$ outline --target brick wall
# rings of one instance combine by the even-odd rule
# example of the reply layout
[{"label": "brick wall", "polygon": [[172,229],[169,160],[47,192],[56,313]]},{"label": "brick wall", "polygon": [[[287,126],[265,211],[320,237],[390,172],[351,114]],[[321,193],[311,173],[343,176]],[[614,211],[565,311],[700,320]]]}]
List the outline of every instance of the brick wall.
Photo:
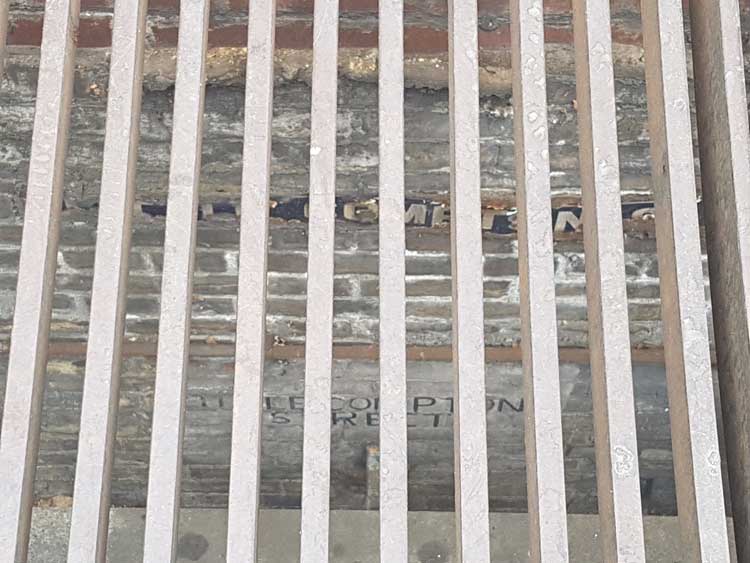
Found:
[{"label": "brick wall", "polygon": [[[236,218],[200,221],[194,290],[192,331],[194,340],[208,343],[233,342],[237,287],[238,223]],[[377,342],[378,310],[377,228],[337,222],[334,338],[338,344],[367,344]],[[407,283],[407,339],[411,345],[450,345],[451,317],[449,238],[445,229],[408,228]],[[269,251],[268,326],[270,337],[280,343],[304,344],[307,255],[307,225],[277,221],[272,227]],[[57,285],[53,316],[53,334],[56,339],[85,340],[93,270],[96,212],[68,211],[58,261]],[[127,339],[139,341],[155,341],[159,310],[160,277],[163,252],[163,219],[139,218],[134,233],[127,313]],[[485,265],[485,311],[486,343],[491,346],[516,346],[520,337],[518,275],[516,241],[512,237],[487,234],[484,241]],[[626,247],[631,334],[634,346],[660,346],[661,339],[657,268],[653,239],[628,238]],[[560,345],[585,348],[587,341],[584,259],[582,245],[574,240],[557,242],[556,273]],[[16,222],[0,224],[0,343],[8,340],[15,297],[16,272],[22,226]]]}]

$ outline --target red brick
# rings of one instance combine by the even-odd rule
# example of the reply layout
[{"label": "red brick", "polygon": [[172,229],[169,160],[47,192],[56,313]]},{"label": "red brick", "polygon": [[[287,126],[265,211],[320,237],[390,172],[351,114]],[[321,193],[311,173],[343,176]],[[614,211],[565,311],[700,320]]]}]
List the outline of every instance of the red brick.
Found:
[{"label": "red brick", "polygon": [[82,10],[92,10],[105,8],[106,9],[111,9],[113,6],[113,0],[81,0],[80,6]]},{"label": "red brick", "polygon": [[[480,14],[487,15],[503,15],[509,13],[509,0],[478,0],[478,9]],[[544,13],[569,13],[572,11],[571,0],[544,0]]]},{"label": "red brick", "polygon": [[[434,15],[447,15],[447,0],[405,0],[405,13],[428,13]],[[345,12],[355,12],[378,13],[378,0],[340,0],[340,11]],[[480,15],[507,15],[509,11],[509,0],[477,0]],[[277,7],[281,11],[309,14],[313,14],[314,0],[278,0]],[[222,11],[246,11],[248,7],[248,0],[212,0],[212,9],[214,13]],[[640,0],[610,0],[612,14],[625,13],[640,13]],[[568,13],[572,11],[571,0],[545,0],[544,9],[546,13]],[[178,12],[179,8],[179,0],[149,0],[149,10]],[[81,0],[81,8],[85,10],[112,9],[114,0]],[[25,5],[33,7],[43,7],[46,0],[25,0]],[[750,11],[750,0],[739,0],[740,7],[745,12]],[[689,10],[689,0],[683,0],[684,9]]]},{"label": "red brick", "polygon": [[448,37],[446,31],[427,27],[409,27],[405,32],[404,46],[406,53],[421,53],[425,54],[436,53],[443,53],[447,52],[448,46]]},{"label": "red brick", "polygon": [[613,42],[617,44],[640,46],[642,45],[642,35],[640,29],[629,29],[622,27],[614,26],[612,32]]},{"label": "red brick", "polygon": [[40,45],[42,34],[42,21],[40,17],[35,19],[17,19],[13,21],[13,25],[9,27],[7,38],[8,45]]},{"label": "red brick", "polygon": [[[78,46],[84,48],[105,47],[111,45],[111,18],[105,17],[96,17],[80,19],[78,35]],[[32,45],[37,46],[41,44],[43,21],[41,17],[38,18],[30,18],[16,19],[10,27],[7,40],[9,45]]]},{"label": "red brick", "polygon": [[[412,25],[405,30],[405,51],[409,54],[446,54],[448,47],[447,30],[421,25]],[[111,16],[98,15],[81,18],[79,33],[79,46],[84,48],[107,47],[111,41]],[[309,20],[280,25],[277,29],[277,48],[303,50],[312,48],[313,26]],[[33,17],[28,15],[15,19],[8,36],[8,43],[12,45],[40,45],[42,33],[42,15]],[[244,47],[247,42],[247,29],[244,22],[220,26],[213,26],[209,31],[209,46],[214,47]],[[344,48],[378,48],[377,26],[357,28],[340,26],[340,46]],[[479,47],[484,50],[504,50],[510,47],[510,27],[506,24],[491,31],[479,30]],[[642,38],[639,23],[621,20],[614,23],[612,31],[613,40],[616,44],[642,46]],[[154,43],[151,47],[173,47],[177,45],[178,27],[174,24],[153,29]],[[545,40],[551,44],[571,44],[573,40],[572,28],[548,24],[545,29]],[[151,0],[150,5],[161,9],[174,4],[178,0]],[[349,7],[365,8],[374,0],[349,0]],[[90,6],[107,4],[112,0],[84,0]],[[214,0],[215,4],[222,3],[224,10],[233,2],[240,2],[245,0]],[[289,5],[295,3],[300,4],[309,0],[282,0]],[[553,9],[559,8],[566,0],[554,0]],[[632,0],[616,0],[621,7]],[[750,6],[750,0],[742,0],[743,4]]]},{"label": "red brick", "polygon": [[[361,12],[378,13],[378,0],[340,0],[340,11],[345,12]],[[279,10],[303,13],[313,13],[314,5],[314,0],[277,0],[277,9]],[[244,0],[230,0],[233,6],[242,2]],[[247,7],[247,1],[244,1],[245,7]]]}]

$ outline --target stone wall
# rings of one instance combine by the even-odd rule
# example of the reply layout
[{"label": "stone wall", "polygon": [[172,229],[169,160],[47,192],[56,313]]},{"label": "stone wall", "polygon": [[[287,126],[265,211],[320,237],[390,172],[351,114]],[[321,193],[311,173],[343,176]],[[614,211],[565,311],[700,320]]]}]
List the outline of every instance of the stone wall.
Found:
[{"label": "stone wall", "polygon": [[[445,1],[407,2],[406,25],[407,78],[406,105],[407,192],[410,196],[445,197],[448,183],[447,19]],[[368,197],[377,194],[377,1],[354,0],[342,3],[339,114],[338,194]],[[246,18],[244,0],[214,1],[209,57],[203,171],[203,194],[206,200],[236,198],[240,179]],[[273,194],[278,197],[302,194],[307,190],[311,57],[311,0],[279,1],[273,157]],[[97,198],[107,91],[107,46],[110,40],[111,0],[84,1],[72,122],[76,133],[72,136],[68,166],[66,202],[70,205],[92,205]],[[490,200],[512,205],[514,187],[509,46],[508,2],[480,2],[482,179],[483,195]],[[167,177],[177,17],[176,0],[152,0],[147,37],[146,78],[139,170],[139,195],[144,201],[163,200]],[[623,189],[628,199],[647,197],[649,165],[643,61],[637,1],[619,0],[613,4],[614,56]],[[42,0],[15,0],[11,6],[10,57],[1,96],[3,175],[24,176],[28,155],[36,77],[37,49],[41,30]],[[575,89],[570,8],[565,1],[545,2],[552,181],[556,196],[578,195]]]},{"label": "stone wall", "polygon": [[[187,507],[226,507],[229,474],[233,365],[232,358],[194,358],[190,365],[184,450],[183,505]],[[452,370],[447,362],[408,362],[409,496],[411,510],[450,510],[453,506]],[[358,509],[377,507],[377,475],[372,473],[373,459],[368,464],[368,448],[378,444],[378,366],[375,362],[336,361],[333,376],[332,447],[332,507]],[[274,361],[267,364],[264,388],[262,502],[267,507],[298,507],[301,493],[303,393],[303,361]],[[520,365],[498,363],[487,366],[487,405],[490,499],[492,510],[518,512],[526,509],[526,492],[523,436],[524,408]],[[54,359],[49,364],[36,492],[39,498],[57,501],[72,494],[83,375],[83,360]],[[121,386],[113,486],[113,503],[122,506],[144,506],[146,494],[155,366],[154,359],[134,358],[125,360]],[[634,372],[643,505],[645,513],[670,514],[676,512],[664,370],[658,367],[639,365]],[[568,508],[573,513],[596,512],[596,491],[590,385],[590,376],[587,367],[564,363],[561,372]],[[0,370],[4,371],[6,363],[0,360]]]}]

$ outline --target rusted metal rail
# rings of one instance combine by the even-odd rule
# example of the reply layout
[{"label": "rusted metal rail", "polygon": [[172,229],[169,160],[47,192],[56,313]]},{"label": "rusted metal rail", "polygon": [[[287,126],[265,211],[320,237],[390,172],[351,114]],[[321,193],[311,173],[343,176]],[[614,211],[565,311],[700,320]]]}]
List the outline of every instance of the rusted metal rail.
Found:
[{"label": "rusted metal rail", "polygon": [[455,420],[454,425],[455,456],[454,460],[457,552],[460,560],[481,563],[490,561],[485,391],[482,239],[481,230],[479,136],[479,90],[478,75],[477,8],[474,2],[449,0],[449,33],[451,198],[452,216],[451,222],[453,351]]},{"label": "rusted metal rail", "polygon": [[232,432],[231,466],[228,514],[227,561],[254,561],[257,554],[257,538],[260,489],[260,469],[263,379],[265,360],[265,312],[267,275],[268,211],[270,188],[272,100],[273,96],[273,55],[275,32],[275,0],[253,0],[249,4],[247,78],[245,109],[245,131],[242,184],[242,203],[237,330]]},{"label": "rusted metal rail", "polygon": [[9,2],[2,2],[0,5],[0,75],[1,77],[4,64],[4,59],[8,26]]},{"label": "rusted metal rail", "polygon": [[104,561],[110,504],[110,488],[115,438],[126,302],[132,214],[135,192],[135,182],[142,85],[142,72],[147,0],[141,0],[134,4],[117,3],[115,10],[105,145],[102,170],[99,223],[91,301],[91,311],[85,374],[68,560],[72,563],[79,561]]},{"label": "rusted metal rail", "polygon": [[79,6],[79,0],[60,0],[48,3],[45,16],[26,201],[24,232],[20,258],[14,322],[12,331],[0,443],[0,554],[10,560],[26,561],[32,513],[33,488],[38,452],[47,352],[59,239],[65,157],[67,148]]},{"label": "rusted metal rail", "polygon": [[[128,354],[157,354],[157,368],[143,559],[149,562],[174,561],[178,529],[187,365],[190,354],[235,355],[231,467],[228,509],[227,561],[255,561],[258,551],[263,373],[266,358],[304,357],[306,363],[300,561],[318,563],[329,559],[330,423],[333,358],[345,357],[380,361],[380,560],[405,563],[409,559],[406,359],[445,359],[454,362],[456,531],[458,560],[470,563],[490,561],[489,488],[484,370],[486,361],[523,361],[525,383],[526,445],[531,561],[569,561],[559,370],[559,360],[591,362],[599,507],[604,561],[645,562],[631,361],[662,361],[661,352],[630,351],[609,1],[573,0],[582,194],[587,216],[584,233],[591,355],[558,348],[554,276],[543,5],[541,0],[511,0],[510,9],[522,350],[485,349],[480,156],[478,12],[475,0],[448,0],[453,347],[428,350],[406,346],[404,195],[404,1],[382,1],[379,6],[380,226],[380,347],[333,347],[333,297],[335,233],[338,0],[317,0],[314,13],[306,347],[267,348],[265,322],[276,0],[249,0],[238,308],[236,345],[192,345],[189,341],[210,0],[181,0],[159,341],[156,348],[123,343],[147,0],[115,0],[105,147],[88,344],[49,346],[49,330],[57,257],[79,6],[78,0],[47,0],[17,294],[0,440],[0,560],[27,561],[47,353],[87,355],[68,560],[105,562],[121,359]],[[642,6],[645,61],[665,344],[675,474],[686,561],[730,561],[701,258],[682,7],[680,0],[647,0]],[[691,5],[697,115],[722,406],[736,544],[740,561],[750,560],[750,384],[745,373],[750,360],[750,141],[738,7],[735,0],[695,0]],[[4,47],[8,2],[0,6],[0,64]]]},{"label": "rusted metal rail", "polygon": [[621,214],[617,211],[621,204],[613,63],[608,2],[599,0],[577,0],[573,2],[575,34],[576,70],[581,174],[584,206],[587,214],[584,230],[593,406],[595,427],[598,504],[605,561],[646,561],[640,500],[640,483],[637,457],[635,406],[633,389]]},{"label": "rusted metal rail", "polygon": [[551,206],[544,39],[543,5],[541,0],[511,0],[511,34],[515,155],[519,233],[518,238],[521,299],[521,321],[526,421],[525,431],[528,503],[530,524],[530,556],[533,561],[568,561],[566,508],[555,295],[552,226],[544,219]]},{"label": "rusted metal rail", "polygon": [[379,217],[380,348],[379,352],[380,370],[380,554],[382,560],[403,563],[408,562],[408,509],[407,416],[404,406],[407,400],[406,377],[406,292],[405,269],[406,236],[404,223],[404,63],[403,0],[379,3],[379,145],[380,197],[381,207]]},{"label": "rusted metal rail", "polygon": [[746,373],[750,364],[750,167],[748,118],[742,40],[737,2],[719,0],[710,2],[692,2],[691,15],[697,115],[701,169],[715,336],[726,451],[738,561],[750,561],[750,414],[750,379]]},{"label": "rusted metal rail", "polygon": [[683,21],[682,3],[672,0],[642,2],[642,14],[653,182],[656,203],[657,245],[662,296],[662,311],[677,500],[686,558],[692,561],[729,561],[729,553],[711,368],[697,209],[694,200],[696,190]]},{"label": "rusted metal rail", "polygon": [[169,180],[168,211],[166,219],[160,317],[150,456],[144,552],[144,563],[157,563],[174,560],[177,540],[182,466],[182,451],[190,326],[192,306],[192,287],[202,140],[205,70],[209,15],[209,2],[205,0],[181,0],[173,118],[172,145]]},{"label": "rusted metal rail", "polygon": [[337,68],[339,4],[337,0],[314,3],[314,27],[310,157],[310,202],[307,293],[304,410],[303,457],[300,562],[313,563],[328,559],[330,509],[330,464],[331,438],[330,431],[333,317],[336,164]]}]

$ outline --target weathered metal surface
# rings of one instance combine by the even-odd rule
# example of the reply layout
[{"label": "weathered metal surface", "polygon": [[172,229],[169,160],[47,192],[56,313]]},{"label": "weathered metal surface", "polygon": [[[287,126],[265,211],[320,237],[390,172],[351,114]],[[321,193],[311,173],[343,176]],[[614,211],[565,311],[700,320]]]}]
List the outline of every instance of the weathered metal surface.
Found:
[{"label": "weathered metal surface", "polygon": [[716,349],[733,520],[738,561],[750,561],[750,410],[750,381],[747,376],[750,356],[750,158],[748,151],[750,147],[742,40],[738,3],[732,0],[713,0],[691,3],[692,43],[701,170]]},{"label": "weathered metal surface", "polygon": [[170,170],[169,209],[166,220],[160,316],[148,491],[144,551],[144,563],[161,563],[174,560],[179,510],[186,383],[192,301],[192,284],[203,122],[203,105],[205,90],[205,64],[209,16],[209,0],[181,0],[180,17]]},{"label": "weathered metal surface", "polygon": [[686,561],[729,561],[729,553],[710,357],[697,208],[695,204],[695,181],[682,6],[679,0],[643,0],[642,13],[653,181],[656,203],[656,222],[665,351],[669,394],[672,441],[678,506]]},{"label": "weathered metal surface", "polygon": [[329,528],[331,379],[332,359],[334,247],[335,222],[337,79],[338,24],[339,12],[338,0],[315,2],[312,89],[310,167],[310,192],[308,240],[308,258],[304,427],[303,446],[303,475],[301,509],[301,532],[300,541],[301,563],[315,563],[328,560]]},{"label": "weathered metal surface", "polygon": [[0,76],[2,76],[4,65],[4,58],[6,46],[8,26],[9,1],[0,2]]},{"label": "weathered metal surface", "polygon": [[527,484],[530,522],[530,557],[532,561],[568,561],[566,509],[556,317],[552,229],[547,217],[550,211],[549,151],[547,124],[543,8],[541,0],[512,0],[511,5],[511,33],[514,129],[517,187],[519,268],[521,299],[521,339],[525,385]]},{"label": "weathered metal surface", "polygon": [[252,0],[249,5],[247,78],[245,105],[245,128],[243,164],[241,231],[240,239],[237,328],[233,398],[231,466],[228,506],[227,562],[242,562],[255,561],[257,553],[257,539],[260,486],[260,469],[263,386],[266,339],[265,330],[271,152],[271,130],[273,99],[273,62],[276,4],[275,0]]},{"label": "weathered metal surface", "polygon": [[76,37],[79,14],[79,0],[47,1],[44,24],[28,182],[23,237],[19,263],[14,322],[12,330],[0,442],[0,553],[9,560],[24,562],[27,558],[34,480],[37,459],[50,324],[60,230],[64,170],[72,93]]},{"label": "weathered metal surface", "polygon": [[142,68],[147,0],[139,0],[135,5],[117,2],[115,6],[107,119],[92,296],[83,398],[68,558],[71,563],[83,561],[105,561],[110,503],[110,486],[117,415],[131,235],[131,221],[134,196],[142,85]]},{"label": "weathered metal surface", "polygon": [[403,0],[379,2],[379,153],[380,205],[378,217],[379,223],[379,269],[380,321],[379,325],[380,361],[380,457],[379,480],[380,521],[380,557],[383,562],[404,563],[408,562],[408,488],[406,388],[406,310],[404,198],[404,68]]},{"label": "weathered metal surface", "polygon": [[580,168],[584,206],[587,220],[584,226],[586,278],[596,455],[598,503],[604,561],[645,562],[645,556],[631,359],[622,225],[616,112],[611,39],[609,0],[573,0],[576,61],[576,86],[580,147]]},{"label": "weathered metal surface", "polygon": [[[488,467],[484,362],[516,360],[515,351],[484,347],[482,230],[511,235],[517,228],[513,210],[483,209],[480,189],[478,20],[476,3],[450,0],[449,7],[453,349],[406,347],[405,224],[416,211],[404,208],[404,1],[380,2],[379,43],[380,201],[354,202],[336,198],[336,151],[338,0],[315,5],[309,206],[301,199],[273,204],[272,215],[310,220],[300,561],[328,560],[332,385],[333,358],[380,359],[380,556],[382,561],[408,560],[407,359],[453,359],[454,371],[453,419],[458,552],[461,561],[489,562]],[[144,554],[146,562],[174,561],[178,521],[187,360],[190,352],[209,356],[236,353],[227,560],[250,561],[256,559],[265,358],[301,358],[300,346],[268,346],[265,333],[267,254],[269,223],[275,0],[249,2],[237,339],[236,346],[190,345],[189,337],[198,197],[209,0],[182,0],[181,6],[169,196],[166,237]],[[729,561],[702,274],[681,1],[657,0],[642,3],[661,286],[672,437],[685,560]],[[554,233],[584,231],[589,312],[598,491],[605,561],[645,561],[622,233],[623,218],[650,213],[650,204],[621,203],[609,4],[606,0],[573,0],[584,223],[579,207],[554,210]],[[558,359],[588,360],[587,351],[557,350],[543,16],[541,0],[514,0],[511,4],[511,38],[521,302],[522,350],[525,386],[526,448],[532,561],[568,561],[568,551]],[[740,560],[750,558],[750,451],[747,444],[750,391],[742,372],[750,360],[750,305],[745,284],[750,274],[750,156],[739,12],[733,0],[712,0],[692,5],[697,104],[712,285],[730,475]],[[25,562],[47,352],[71,354],[71,346],[47,346],[62,201],[62,183],[79,1],[48,0],[24,232],[0,452],[0,550]],[[68,561],[104,561],[121,356],[154,352],[148,345],[127,346],[122,342],[140,105],[146,0],[116,4],[98,232],[76,482]],[[335,218],[379,223],[380,346],[332,346]],[[446,225],[444,202],[412,201],[424,208],[422,224]],[[8,2],[0,5],[0,65],[4,48]],[[633,353],[659,363],[660,351]]]},{"label": "weathered metal surface", "polygon": [[475,3],[461,0],[450,0],[448,4],[449,14],[449,58],[451,201],[452,210],[451,233],[452,297],[454,392],[454,461],[457,552],[459,560],[476,563],[489,562],[489,523],[485,380],[482,247],[479,144],[479,83],[478,76],[477,7]]}]

